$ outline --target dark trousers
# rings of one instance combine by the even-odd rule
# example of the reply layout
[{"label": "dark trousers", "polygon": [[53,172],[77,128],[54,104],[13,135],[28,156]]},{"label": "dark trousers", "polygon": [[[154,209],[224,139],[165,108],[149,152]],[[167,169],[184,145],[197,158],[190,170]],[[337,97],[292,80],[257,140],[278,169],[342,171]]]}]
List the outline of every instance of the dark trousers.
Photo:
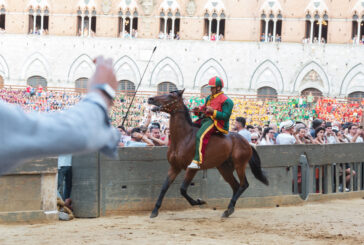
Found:
[{"label": "dark trousers", "polygon": [[[70,166],[65,166],[58,169],[58,185],[57,189],[60,190],[61,186],[62,188],[63,193],[60,192],[61,195],[64,201],[65,200],[68,198],[70,198],[72,186],[72,167]],[[64,186],[63,184],[64,181]]]}]

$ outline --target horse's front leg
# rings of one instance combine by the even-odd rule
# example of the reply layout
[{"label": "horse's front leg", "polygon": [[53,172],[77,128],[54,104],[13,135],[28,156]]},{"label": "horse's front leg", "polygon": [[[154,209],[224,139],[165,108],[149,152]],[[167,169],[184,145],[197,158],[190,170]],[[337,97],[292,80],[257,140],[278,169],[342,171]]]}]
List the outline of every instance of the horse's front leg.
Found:
[{"label": "horse's front leg", "polygon": [[187,190],[192,180],[196,174],[198,170],[194,169],[191,169],[187,168],[184,180],[180,188],[181,195],[185,197],[186,199],[192,206],[197,205],[201,205],[206,204],[206,202],[202,200],[199,199],[195,200],[192,198],[187,194]]},{"label": "horse's front leg", "polygon": [[168,172],[168,175],[162,187],[162,189],[159,196],[154,208],[150,216],[150,218],[154,218],[154,217],[158,216],[158,211],[161,206],[163,199],[168,189],[175,179],[180,172],[182,170],[171,167],[170,168]]}]

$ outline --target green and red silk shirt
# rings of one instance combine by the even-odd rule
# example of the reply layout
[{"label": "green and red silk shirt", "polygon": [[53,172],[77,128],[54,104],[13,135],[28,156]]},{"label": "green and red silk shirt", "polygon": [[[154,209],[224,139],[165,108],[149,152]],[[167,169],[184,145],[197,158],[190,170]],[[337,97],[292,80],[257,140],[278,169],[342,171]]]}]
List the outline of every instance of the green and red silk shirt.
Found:
[{"label": "green and red silk shirt", "polygon": [[[234,104],[232,100],[222,92],[221,92],[214,95],[209,95],[206,99],[205,105],[201,107],[200,106],[200,111],[204,111],[207,105],[214,109],[214,113],[212,115],[208,115],[214,122],[215,127],[222,133],[227,134],[228,134],[229,128],[229,122],[232,111]],[[200,114],[200,118],[202,116],[201,112]]]}]

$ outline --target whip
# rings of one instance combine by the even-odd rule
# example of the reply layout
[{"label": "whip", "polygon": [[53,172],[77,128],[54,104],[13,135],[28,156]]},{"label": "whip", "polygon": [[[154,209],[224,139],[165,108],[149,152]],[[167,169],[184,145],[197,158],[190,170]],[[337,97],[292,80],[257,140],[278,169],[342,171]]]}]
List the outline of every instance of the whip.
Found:
[{"label": "whip", "polygon": [[146,71],[157,48],[157,46],[155,46],[153,50],[149,60],[143,73],[136,90],[135,91],[134,96],[133,96],[128,108],[128,109],[125,115],[121,126],[124,126],[124,124],[128,116],[131,106],[133,103],[135,97],[137,93],[142,81]]}]

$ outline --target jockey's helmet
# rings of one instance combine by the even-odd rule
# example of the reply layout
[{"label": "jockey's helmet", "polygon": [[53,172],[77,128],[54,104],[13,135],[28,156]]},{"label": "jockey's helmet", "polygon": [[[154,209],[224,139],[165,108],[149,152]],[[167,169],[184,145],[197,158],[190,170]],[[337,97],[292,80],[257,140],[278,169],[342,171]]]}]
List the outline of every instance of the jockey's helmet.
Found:
[{"label": "jockey's helmet", "polygon": [[220,77],[216,76],[215,76],[210,79],[207,87],[216,87],[221,86],[222,88],[224,87],[224,83],[222,79]]}]

